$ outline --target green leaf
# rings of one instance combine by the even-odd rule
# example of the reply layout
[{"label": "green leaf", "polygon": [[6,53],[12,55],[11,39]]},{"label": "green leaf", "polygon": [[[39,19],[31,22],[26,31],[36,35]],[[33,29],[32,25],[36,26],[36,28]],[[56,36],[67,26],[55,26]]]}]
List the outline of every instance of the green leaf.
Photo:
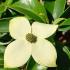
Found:
[{"label": "green leaf", "polygon": [[0,53],[0,67],[3,67],[4,63],[4,53]]},{"label": "green leaf", "polygon": [[1,66],[3,69],[4,61],[4,56],[5,46],[0,46],[0,70],[1,70]]},{"label": "green leaf", "polygon": [[47,70],[47,67],[42,66],[36,63],[33,59],[34,58],[30,58],[30,59],[27,66],[27,70]]},{"label": "green leaf", "polygon": [[58,18],[56,19],[51,23],[56,24],[57,24],[61,21],[66,19],[64,18]]},{"label": "green leaf", "polygon": [[0,18],[2,14],[2,13],[6,11],[6,8],[4,3],[1,3],[0,6]]},{"label": "green leaf", "polygon": [[0,66],[3,66],[4,64],[4,59],[0,59]]},{"label": "green leaf", "polygon": [[[50,69],[51,70],[70,70],[70,61],[67,55],[63,50],[64,45],[60,43],[57,39],[55,39],[56,45],[55,44],[56,47],[58,56],[56,57],[58,57],[57,60],[57,66],[58,64],[57,68],[53,69]],[[70,46],[70,45],[69,44],[69,46]],[[48,69],[48,70],[49,70],[49,69]]]},{"label": "green leaf", "polygon": [[6,35],[8,33],[0,33],[0,38]]},{"label": "green leaf", "polygon": [[68,17],[70,17],[70,6],[68,6],[65,10],[63,14],[62,13],[62,17],[70,18]]},{"label": "green leaf", "polygon": [[8,32],[9,30],[9,20],[12,18],[3,18],[5,19],[0,19],[0,32]]},{"label": "green leaf", "polygon": [[5,49],[5,47],[4,46],[0,46],[0,53],[4,53]]},{"label": "green leaf", "polygon": [[0,67],[0,70],[4,70],[5,69]]},{"label": "green leaf", "polygon": [[59,25],[62,26],[69,25],[70,27],[70,18],[67,19],[63,22]]},{"label": "green leaf", "polygon": [[6,0],[5,3],[6,6],[9,7],[9,5],[14,1],[12,0]]},{"label": "green leaf", "polygon": [[4,68],[4,70],[20,70],[17,68]]},{"label": "green leaf", "polygon": [[54,9],[54,5],[55,1],[46,1],[44,4],[45,7],[47,11],[51,13],[52,14]]},{"label": "green leaf", "polygon": [[61,31],[66,31],[70,30],[70,26],[62,26],[61,28],[60,26],[58,30]]},{"label": "green leaf", "polygon": [[63,49],[63,50],[68,56],[70,60],[70,52],[67,46],[64,46]]},{"label": "green leaf", "polygon": [[66,31],[70,30],[70,18],[66,19],[65,18],[65,22],[64,20],[59,26],[61,27],[59,27],[59,31]]},{"label": "green leaf", "polygon": [[53,14],[53,18],[56,19],[60,17],[63,13],[65,8],[66,0],[56,0],[55,2]]},{"label": "green leaf", "polygon": [[0,42],[0,45],[6,45],[10,43],[11,41],[7,42]]},{"label": "green leaf", "polygon": [[17,11],[18,12],[26,15],[37,21],[46,22],[48,22],[48,20],[46,12],[44,6],[36,0],[31,0],[31,3],[28,2],[27,4],[19,2],[20,1],[13,3],[15,4],[10,5],[10,8]]}]

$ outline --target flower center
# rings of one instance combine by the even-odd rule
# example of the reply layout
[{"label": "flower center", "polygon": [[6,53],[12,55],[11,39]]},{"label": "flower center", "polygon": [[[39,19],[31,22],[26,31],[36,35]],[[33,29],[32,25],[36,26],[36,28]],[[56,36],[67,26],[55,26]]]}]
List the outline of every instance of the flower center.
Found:
[{"label": "flower center", "polygon": [[37,37],[34,35],[30,33],[29,32],[26,36],[26,40],[32,43],[35,43],[37,41]]}]

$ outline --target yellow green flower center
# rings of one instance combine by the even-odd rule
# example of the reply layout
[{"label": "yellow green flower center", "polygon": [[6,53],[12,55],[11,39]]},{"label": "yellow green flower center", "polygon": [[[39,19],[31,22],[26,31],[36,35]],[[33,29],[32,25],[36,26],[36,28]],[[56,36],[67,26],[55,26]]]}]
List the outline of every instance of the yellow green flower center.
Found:
[{"label": "yellow green flower center", "polygon": [[30,42],[31,43],[35,43],[37,41],[37,37],[34,35],[30,33],[29,32],[26,36],[26,40]]}]

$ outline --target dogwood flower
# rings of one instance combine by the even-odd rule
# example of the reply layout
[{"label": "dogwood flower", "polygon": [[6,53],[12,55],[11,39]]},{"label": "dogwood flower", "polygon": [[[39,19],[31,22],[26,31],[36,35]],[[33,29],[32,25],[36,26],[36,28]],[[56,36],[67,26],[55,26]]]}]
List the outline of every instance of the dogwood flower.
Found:
[{"label": "dogwood flower", "polygon": [[27,18],[23,17],[17,17],[15,18],[14,18],[10,20],[9,29],[10,35],[16,40],[12,42],[7,46],[7,47],[5,51],[4,58],[4,66],[10,68],[19,67],[23,65],[29,60],[30,56],[32,56],[35,61],[39,64],[43,66],[53,67],[57,67],[56,66],[57,53],[55,48],[53,44],[49,41],[44,38],[47,38],[53,34],[55,34],[53,33],[57,30],[58,26],[59,25],[47,24],[46,24],[38,22],[33,22],[33,23],[31,26]]}]

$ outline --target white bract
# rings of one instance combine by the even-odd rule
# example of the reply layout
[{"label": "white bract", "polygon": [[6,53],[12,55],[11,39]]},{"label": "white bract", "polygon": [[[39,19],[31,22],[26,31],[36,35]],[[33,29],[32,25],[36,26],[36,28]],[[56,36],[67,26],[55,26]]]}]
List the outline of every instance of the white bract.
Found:
[{"label": "white bract", "polygon": [[39,64],[43,66],[53,67],[57,67],[56,66],[57,53],[55,48],[52,43],[45,39],[46,38],[52,35],[53,34],[54,34],[58,27],[58,25],[48,24],[41,23],[37,22],[34,22],[31,26],[27,18],[23,17],[15,17],[17,18],[12,18],[14,19],[10,20],[9,29],[10,35],[16,40],[14,41],[8,45],[5,51],[4,58],[4,66],[8,68],[12,68],[21,66],[25,64],[28,60],[30,57],[31,55],[35,61]]}]

